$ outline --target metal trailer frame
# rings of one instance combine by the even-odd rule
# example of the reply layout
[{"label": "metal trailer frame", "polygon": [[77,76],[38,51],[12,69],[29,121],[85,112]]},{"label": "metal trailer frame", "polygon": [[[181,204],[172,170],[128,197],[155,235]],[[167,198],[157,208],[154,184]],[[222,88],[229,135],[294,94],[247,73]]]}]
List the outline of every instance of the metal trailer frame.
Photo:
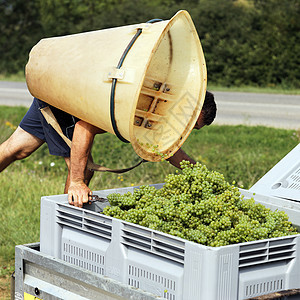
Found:
[{"label": "metal trailer frame", "polygon": [[[12,276],[12,289],[11,300],[36,299],[50,300],[57,299],[83,299],[120,300],[124,299],[141,300],[158,300],[162,298],[126,285],[106,277],[73,266],[65,262],[45,254],[39,252],[40,243],[34,243],[32,244],[15,246],[15,262],[16,276]],[[280,299],[285,300],[299,299],[300,289],[284,291],[252,298],[250,300]],[[29,296],[24,298],[25,293]]]},{"label": "metal trailer frame", "polygon": [[43,254],[39,251],[40,243],[34,243],[32,244],[15,246],[15,287],[14,300],[36,299],[51,300],[55,299],[68,300],[98,299],[105,300],[120,300],[124,299],[139,300],[157,300],[162,298],[136,288],[126,285],[102,275],[74,266],[61,260],[48,255]]}]

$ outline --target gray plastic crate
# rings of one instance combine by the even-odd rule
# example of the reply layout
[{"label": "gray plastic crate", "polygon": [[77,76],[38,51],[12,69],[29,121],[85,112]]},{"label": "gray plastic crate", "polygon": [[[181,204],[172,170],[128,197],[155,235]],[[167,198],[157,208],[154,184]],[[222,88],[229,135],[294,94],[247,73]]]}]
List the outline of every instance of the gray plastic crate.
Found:
[{"label": "gray plastic crate", "polygon": [[[78,208],[68,205],[66,195],[43,197],[41,203],[41,221],[40,240],[41,252],[55,257],[74,265],[111,278],[123,283],[171,300],[240,300],[271,293],[300,287],[300,235],[256,241],[221,247],[208,247],[157,231],[100,214],[101,207],[94,205]],[[259,195],[254,195],[255,200],[273,209],[284,204],[280,199]],[[284,208],[293,219],[295,225],[300,226],[300,203],[295,203]],[[94,192],[99,196],[104,197],[111,193],[116,192],[120,193],[133,192],[134,187]],[[246,197],[254,196],[249,191],[241,190]]]}]

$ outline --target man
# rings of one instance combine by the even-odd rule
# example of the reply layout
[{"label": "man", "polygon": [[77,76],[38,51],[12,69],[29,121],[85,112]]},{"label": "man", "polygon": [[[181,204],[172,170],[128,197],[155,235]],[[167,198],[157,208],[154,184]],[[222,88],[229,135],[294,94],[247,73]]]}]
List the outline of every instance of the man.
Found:
[{"label": "man", "polygon": [[[7,140],[0,145],[0,173],[12,163],[17,160],[24,159],[39,148],[45,141],[48,145],[50,154],[64,157],[66,163],[68,167],[68,174],[65,186],[64,192],[68,194],[68,199],[70,204],[80,207],[89,200],[89,197],[92,193],[88,186],[94,173],[86,167],[88,159],[92,160],[91,151],[95,135],[105,133],[105,131],[86,122],[78,119],[58,109],[51,107],[52,110],[63,132],[68,138],[72,140],[72,147],[71,152],[69,147],[52,127],[46,121],[39,110],[48,104],[35,98],[31,106],[15,131]],[[214,120],[216,113],[216,105],[214,101],[214,97],[212,93],[206,92],[205,100],[199,117],[194,128],[199,129],[206,125],[210,125]],[[180,161],[187,160],[196,163],[180,148],[168,161],[176,167],[180,168]]]},{"label": "man", "polygon": [[[68,198],[69,204],[74,205],[78,207],[82,207],[83,203],[87,203],[89,199],[89,195],[92,195],[92,191],[89,189],[85,175],[88,170],[87,167],[87,162],[90,155],[93,142],[95,135],[105,133],[105,131],[85,122],[81,120],[76,123],[73,137],[71,153],[70,180],[68,190]],[[207,91],[206,93],[205,100],[200,114],[193,129],[200,129],[204,126],[212,123],[216,115],[216,106],[213,94]],[[176,153],[167,160],[173,165],[178,168],[180,168],[180,162],[183,160],[191,161],[194,165],[196,162],[191,158],[180,148]]]}]

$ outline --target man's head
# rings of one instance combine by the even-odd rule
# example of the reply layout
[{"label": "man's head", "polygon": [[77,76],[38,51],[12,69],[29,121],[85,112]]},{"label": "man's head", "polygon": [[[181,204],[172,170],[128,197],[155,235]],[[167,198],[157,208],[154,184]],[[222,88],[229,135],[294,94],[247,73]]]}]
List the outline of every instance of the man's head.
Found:
[{"label": "man's head", "polygon": [[216,104],[214,100],[214,96],[211,92],[207,91],[206,92],[205,99],[203,104],[201,112],[198,118],[194,127],[194,129],[199,129],[206,125],[210,125],[214,120],[216,116],[216,113],[217,109]]}]

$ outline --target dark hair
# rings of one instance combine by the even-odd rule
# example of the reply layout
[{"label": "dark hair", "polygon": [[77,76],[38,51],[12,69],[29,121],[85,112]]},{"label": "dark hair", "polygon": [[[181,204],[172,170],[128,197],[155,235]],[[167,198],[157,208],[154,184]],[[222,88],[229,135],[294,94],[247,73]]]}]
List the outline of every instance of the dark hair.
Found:
[{"label": "dark hair", "polygon": [[206,92],[205,99],[202,107],[203,117],[203,121],[205,125],[210,125],[214,120],[216,116],[217,107],[215,102],[214,100],[214,96],[211,92],[207,91]]}]

